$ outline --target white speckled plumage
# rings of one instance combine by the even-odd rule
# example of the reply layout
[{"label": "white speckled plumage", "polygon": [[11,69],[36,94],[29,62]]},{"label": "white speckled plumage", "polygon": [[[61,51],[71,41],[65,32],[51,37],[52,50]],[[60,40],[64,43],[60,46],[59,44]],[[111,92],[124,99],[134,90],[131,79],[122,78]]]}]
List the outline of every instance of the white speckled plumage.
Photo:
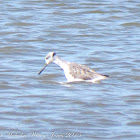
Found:
[{"label": "white speckled plumage", "polygon": [[58,65],[64,70],[65,76],[66,77],[68,82],[80,81],[95,82],[96,82],[107,79],[108,77],[108,76],[100,74],[96,72],[92,69],[84,65],[71,62],[65,61],[56,55],[56,53],[52,52],[50,52],[45,58],[46,62],[45,66],[43,68],[39,73],[40,74],[51,61],[52,63],[52,61]]}]

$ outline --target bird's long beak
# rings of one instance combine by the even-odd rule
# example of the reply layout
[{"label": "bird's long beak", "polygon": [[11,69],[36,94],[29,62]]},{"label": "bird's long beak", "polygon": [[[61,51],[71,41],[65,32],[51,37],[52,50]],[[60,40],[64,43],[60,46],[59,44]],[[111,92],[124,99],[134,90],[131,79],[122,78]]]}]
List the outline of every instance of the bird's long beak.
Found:
[{"label": "bird's long beak", "polygon": [[41,74],[44,69],[45,69],[48,64],[46,63],[43,68],[42,68],[38,74],[39,76]]}]

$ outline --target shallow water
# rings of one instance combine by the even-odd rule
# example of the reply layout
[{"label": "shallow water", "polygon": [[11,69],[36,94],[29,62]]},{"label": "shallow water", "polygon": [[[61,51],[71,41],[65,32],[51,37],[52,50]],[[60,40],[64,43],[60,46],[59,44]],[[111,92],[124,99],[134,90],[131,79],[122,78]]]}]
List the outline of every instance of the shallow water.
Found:
[{"label": "shallow water", "polygon": [[[0,78],[1,76],[0,87],[0,135],[1,139],[44,139],[102,139],[139,139],[140,135],[140,55],[140,32],[139,34],[140,26],[139,18],[140,12],[140,4],[138,0],[126,1],[108,1],[102,0],[98,1],[86,0],[79,1],[69,0],[65,1],[61,0],[54,0],[50,1],[40,0],[16,0],[12,2],[9,0],[1,1],[0,15],[0,57],[1,61],[0,65],[1,69]],[[63,72],[56,64],[50,64],[40,76],[37,75],[44,64],[44,58],[49,51],[55,51],[61,57],[66,60],[79,63],[84,64],[93,68],[98,72],[103,74],[110,75],[109,79],[97,84],[80,82],[78,83],[63,84],[62,82],[66,82]]]}]

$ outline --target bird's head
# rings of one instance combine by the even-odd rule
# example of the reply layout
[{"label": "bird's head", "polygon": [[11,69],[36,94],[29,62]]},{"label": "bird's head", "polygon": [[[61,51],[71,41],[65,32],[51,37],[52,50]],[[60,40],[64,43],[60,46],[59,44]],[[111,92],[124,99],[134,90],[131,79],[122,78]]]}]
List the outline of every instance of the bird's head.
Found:
[{"label": "bird's head", "polygon": [[54,56],[57,54],[53,52],[50,52],[46,55],[45,60],[45,65],[38,74],[38,75],[42,73],[41,72],[46,68],[46,66],[54,60]]},{"label": "bird's head", "polygon": [[45,61],[47,65],[53,61],[54,57],[54,56],[57,54],[53,52],[49,52],[47,56],[46,54]]}]

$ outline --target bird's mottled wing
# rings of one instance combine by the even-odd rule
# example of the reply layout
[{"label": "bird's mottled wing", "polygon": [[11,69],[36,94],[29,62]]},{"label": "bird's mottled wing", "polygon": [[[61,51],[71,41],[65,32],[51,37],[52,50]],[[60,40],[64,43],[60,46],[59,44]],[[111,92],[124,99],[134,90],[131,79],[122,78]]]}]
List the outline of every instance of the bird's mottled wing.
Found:
[{"label": "bird's mottled wing", "polygon": [[84,65],[74,63],[70,63],[69,66],[69,73],[75,78],[86,80],[90,80],[97,77],[99,74],[97,73],[92,69]]}]

